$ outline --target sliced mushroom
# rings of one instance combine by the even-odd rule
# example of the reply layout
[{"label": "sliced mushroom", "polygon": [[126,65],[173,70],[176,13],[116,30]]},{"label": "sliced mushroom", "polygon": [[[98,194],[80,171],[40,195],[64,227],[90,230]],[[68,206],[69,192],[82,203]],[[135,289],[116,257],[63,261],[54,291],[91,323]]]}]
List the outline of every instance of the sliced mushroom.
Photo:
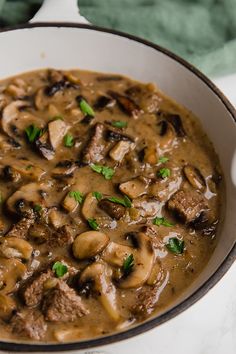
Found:
[{"label": "sliced mushroom", "polygon": [[147,193],[148,186],[150,182],[150,179],[143,177],[138,177],[131,180],[120,184],[119,187],[120,191],[125,194],[129,197],[133,199],[138,197],[142,195]]},{"label": "sliced mushroom", "polygon": [[114,161],[121,162],[125,156],[130,150],[134,148],[135,145],[132,143],[128,141],[120,141],[110,150],[109,155]]},{"label": "sliced mushroom", "polygon": [[83,203],[82,208],[81,210],[82,214],[86,220],[90,219],[94,219],[95,217],[97,207],[98,203],[97,199],[96,198],[92,193],[88,193]]},{"label": "sliced mushroom", "polygon": [[46,192],[48,187],[45,184],[41,183],[30,183],[25,185],[24,185],[7,199],[6,204],[8,211],[14,214],[17,214],[21,216],[28,215],[31,211],[34,205],[38,204],[39,205],[45,205],[45,199],[44,199],[42,191]]},{"label": "sliced mushroom", "polygon": [[78,201],[72,196],[70,195],[70,191],[65,197],[62,202],[61,204],[64,209],[68,212],[71,213],[69,212],[74,212],[77,208],[79,205]]},{"label": "sliced mushroom", "polygon": [[131,254],[134,252],[133,248],[132,248],[129,246],[124,245],[113,242],[109,242],[109,243],[102,253],[102,259],[109,264],[113,266],[115,266],[122,267],[125,259]]},{"label": "sliced mushroom", "polygon": [[80,279],[80,285],[92,284],[92,289],[94,292],[99,294],[99,298],[98,298],[109,315],[114,321],[118,321],[120,318],[120,314],[118,308],[116,296],[116,290],[113,284],[111,279],[112,275],[112,271],[106,264],[99,262],[95,262],[87,267],[82,273]]},{"label": "sliced mushroom", "polygon": [[109,108],[114,106],[115,102],[115,100],[108,96],[106,96],[102,95],[104,96],[99,96],[98,98],[93,106],[95,110],[100,111],[104,110],[105,108]]},{"label": "sliced mushroom", "polygon": [[55,154],[55,152],[52,147],[49,141],[49,134],[47,130],[42,136],[37,139],[35,143],[37,148],[42,155],[44,157],[48,160],[52,160],[54,158]]},{"label": "sliced mushroom", "polygon": [[0,317],[1,319],[6,321],[9,320],[11,316],[16,309],[16,304],[14,300],[11,297],[0,293]]},{"label": "sliced mushroom", "polygon": [[103,210],[112,218],[118,220],[122,218],[125,214],[125,207],[119,204],[115,203],[112,202],[105,198],[100,201],[99,200],[98,206]]},{"label": "sliced mushroom", "polygon": [[201,191],[204,191],[206,188],[206,182],[200,171],[195,167],[191,165],[188,165],[183,168],[183,170],[184,174],[189,183],[193,186],[192,187]]},{"label": "sliced mushroom", "polygon": [[68,127],[64,121],[59,119],[55,120],[54,120],[48,123],[48,127],[49,137],[50,143],[54,151],[55,150],[61,142],[68,129]]},{"label": "sliced mushroom", "polygon": [[157,142],[158,142],[158,146],[162,149],[164,149],[171,146],[173,143],[176,136],[173,126],[168,122],[164,120],[158,123],[158,127],[159,135]]},{"label": "sliced mushroom", "polygon": [[8,258],[18,258],[26,260],[30,259],[33,249],[33,247],[26,240],[15,237],[4,237],[0,238],[0,252],[1,256]]},{"label": "sliced mushroom", "polygon": [[60,211],[56,208],[51,208],[49,211],[48,216],[49,214],[49,221],[52,225],[54,228],[59,229],[57,228],[64,226],[66,222],[65,215]]},{"label": "sliced mushroom", "polygon": [[[33,180],[40,180],[41,178],[45,173],[45,172],[41,167],[37,166],[33,163],[31,161],[23,159],[14,160],[8,157],[6,160],[7,164],[2,171],[2,177],[6,179],[11,181],[16,182],[22,177],[26,177]],[[4,158],[2,161],[3,165],[5,161],[5,159]]]},{"label": "sliced mushroom", "polygon": [[17,259],[12,259],[0,258],[0,292],[3,294],[7,294],[11,293],[17,289],[17,282],[23,278],[26,274],[27,270],[26,266]]},{"label": "sliced mushroom", "polygon": [[19,114],[19,109],[22,107],[28,106],[30,104],[26,101],[20,100],[16,101],[14,101],[7,105],[4,109],[2,115],[1,123],[3,131],[9,136],[14,137],[11,127],[12,126],[14,121],[17,117]]},{"label": "sliced mushroom", "polygon": [[87,231],[77,236],[75,240],[74,241],[72,248],[75,258],[82,259],[91,258],[103,251],[103,250],[107,245],[109,241],[109,238],[105,233],[97,231]]},{"label": "sliced mushroom", "polygon": [[132,234],[133,242],[135,246],[135,251],[133,252],[134,260],[134,265],[132,270],[128,276],[122,278],[119,282],[119,287],[124,289],[133,288],[137,288],[141,286],[146,282],[149,277],[152,270],[153,265],[155,257],[154,251],[150,237],[145,234],[140,232],[136,234],[137,233]]},{"label": "sliced mushroom", "polygon": [[138,117],[140,113],[140,108],[134,100],[133,100],[129,97],[118,93],[113,91],[109,91],[108,94],[116,100],[121,110],[125,113],[134,118],[138,118]]}]

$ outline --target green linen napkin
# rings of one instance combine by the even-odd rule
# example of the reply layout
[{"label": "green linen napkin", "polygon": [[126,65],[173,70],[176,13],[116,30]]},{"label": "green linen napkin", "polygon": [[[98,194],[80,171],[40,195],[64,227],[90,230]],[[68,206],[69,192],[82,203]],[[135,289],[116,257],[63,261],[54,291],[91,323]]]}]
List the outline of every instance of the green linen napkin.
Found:
[{"label": "green linen napkin", "polygon": [[[130,33],[142,37],[167,48],[183,57],[208,75],[213,76],[227,74],[236,71],[236,0],[79,0],[81,12],[90,22],[97,25],[116,29]],[[40,6],[43,0],[0,0],[0,27],[26,22],[30,19]]]}]

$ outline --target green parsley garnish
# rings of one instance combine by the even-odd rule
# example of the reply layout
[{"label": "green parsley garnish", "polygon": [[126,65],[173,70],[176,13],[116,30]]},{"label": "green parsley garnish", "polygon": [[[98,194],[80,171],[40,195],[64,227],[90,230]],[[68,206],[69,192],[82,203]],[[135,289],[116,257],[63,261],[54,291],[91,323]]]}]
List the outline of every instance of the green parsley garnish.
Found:
[{"label": "green parsley garnish", "polygon": [[168,158],[164,156],[162,157],[160,157],[159,160],[160,163],[165,163],[169,161],[169,158]]},{"label": "green parsley garnish", "polygon": [[123,271],[125,275],[127,275],[131,272],[134,265],[134,258],[133,254],[131,254],[124,260],[123,265]]},{"label": "green parsley garnish", "polygon": [[52,268],[52,269],[55,273],[58,278],[62,277],[63,276],[67,273],[68,269],[67,266],[62,263],[58,261],[56,262],[55,262]]},{"label": "green parsley garnish", "polygon": [[126,128],[128,124],[127,122],[123,121],[114,121],[110,124],[114,127],[121,128]]},{"label": "green parsley garnish", "polygon": [[170,222],[163,217],[155,217],[153,220],[153,224],[157,226],[161,226],[162,225],[168,227],[170,227],[174,225],[174,224]]},{"label": "green parsley garnish", "polygon": [[158,176],[159,176],[163,179],[164,179],[168,177],[170,177],[171,173],[170,169],[166,168],[161,168],[158,172]]},{"label": "green parsley garnish", "polygon": [[27,165],[25,169],[28,170],[29,170],[34,166],[32,165]]},{"label": "green parsley garnish", "polygon": [[42,210],[42,206],[38,204],[35,204],[33,209],[35,210],[33,211],[40,213]]},{"label": "green parsley garnish", "polygon": [[81,111],[85,114],[83,115],[88,115],[92,117],[96,116],[95,115],[95,113],[93,109],[92,108],[85,99],[81,98],[79,100],[79,104]]},{"label": "green parsley garnish", "polygon": [[99,226],[96,220],[97,219],[89,219],[87,220],[90,227],[94,230],[98,230],[99,228]]},{"label": "green parsley garnish", "polygon": [[96,172],[102,174],[106,180],[110,180],[113,176],[115,172],[112,168],[106,166],[96,165],[98,164],[93,164],[89,166],[91,167],[91,169]]},{"label": "green parsley garnish", "polygon": [[68,197],[74,198],[76,202],[78,202],[80,204],[82,203],[84,198],[81,192],[79,191],[70,191],[68,195],[70,196]]},{"label": "green parsley garnish", "polygon": [[41,129],[37,127],[33,124],[32,124],[28,126],[25,130],[26,135],[30,143],[33,143],[37,138],[41,136],[42,132],[42,129]]},{"label": "green parsley garnish", "polygon": [[67,133],[64,137],[64,146],[67,147],[72,147],[74,144],[74,139],[72,135],[68,134]]},{"label": "green parsley garnish", "polygon": [[108,200],[114,203],[119,204],[125,206],[123,207],[131,208],[132,204],[131,200],[125,195],[124,198],[112,197],[105,198]]},{"label": "green parsley garnish", "polygon": [[101,200],[103,196],[102,193],[96,191],[91,194],[99,201]]},{"label": "green parsley garnish", "polygon": [[177,239],[179,238],[174,237],[169,239],[167,245],[166,243],[166,248],[173,253],[178,254],[182,254],[184,250],[184,241]]}]

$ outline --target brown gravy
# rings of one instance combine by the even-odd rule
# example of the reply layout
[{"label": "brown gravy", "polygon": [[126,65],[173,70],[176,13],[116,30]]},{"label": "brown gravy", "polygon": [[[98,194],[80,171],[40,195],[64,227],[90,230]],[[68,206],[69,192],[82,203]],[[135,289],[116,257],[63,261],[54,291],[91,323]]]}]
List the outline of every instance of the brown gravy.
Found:
[{"label": "brown gravy", "polygon": [[221,172],[218,159],[212,146],[196,118],[188,111],[164,95],[152,84],[143,84],[125,77],[77,70],[59,71],[49,69],[26,73],[0,82],[0,111],[1,115],[0,152],[1,204],[0,233],[0,324],[1,339],[10,340],[52,342],[65,342],[106,335],[126,328],[162,311],[180,295],[196,278],[208,261],[215,247],[217,225],[219,221],[223,190]]}]

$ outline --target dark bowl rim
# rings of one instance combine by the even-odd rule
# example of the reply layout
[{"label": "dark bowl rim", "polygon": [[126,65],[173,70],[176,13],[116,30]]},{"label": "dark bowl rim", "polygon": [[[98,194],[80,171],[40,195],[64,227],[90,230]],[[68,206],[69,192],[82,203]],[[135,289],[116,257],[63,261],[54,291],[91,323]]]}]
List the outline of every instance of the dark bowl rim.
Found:
[{"label": "dark bowl rim", "polygon": [[[26,352],[41,352],[46,351],[51,352],[55,352],[75,350],[79,350],[98,347],[110,344],[131,338],[137,335],[145,332],[173,318],[187,309],[205,295],[224,275],[232,265],[236,258],[236,240],[230,251],[223,261],[209,279],[204,282],[201,287],[197,289],[194,293],[172,309],[163,314],[138,325],[125,331],[120,333],[116,333],[96,339],[85,340],[80,342],[67,343],[61,344],[32,344],[12,342],[0,341],[0,349],[5,351]],[[43,23],[32,23],[8,27],[0,30],[0,34],[5,32],[24,29],[29,29],[38,27],[79,28],[97,31],[107,33],[126,38],[145,45],[154,49],[162,53],[176,61],[182,65],[190,71],[202,81],[216,94],[228,111],[236,126],[236,111],[233,106],[225,96],[210,79],[209,79],[195,67],[177,55],[166,49],[149,41],[130,34],[115,30],[91,25],[72,23],[51,22]]]}]

